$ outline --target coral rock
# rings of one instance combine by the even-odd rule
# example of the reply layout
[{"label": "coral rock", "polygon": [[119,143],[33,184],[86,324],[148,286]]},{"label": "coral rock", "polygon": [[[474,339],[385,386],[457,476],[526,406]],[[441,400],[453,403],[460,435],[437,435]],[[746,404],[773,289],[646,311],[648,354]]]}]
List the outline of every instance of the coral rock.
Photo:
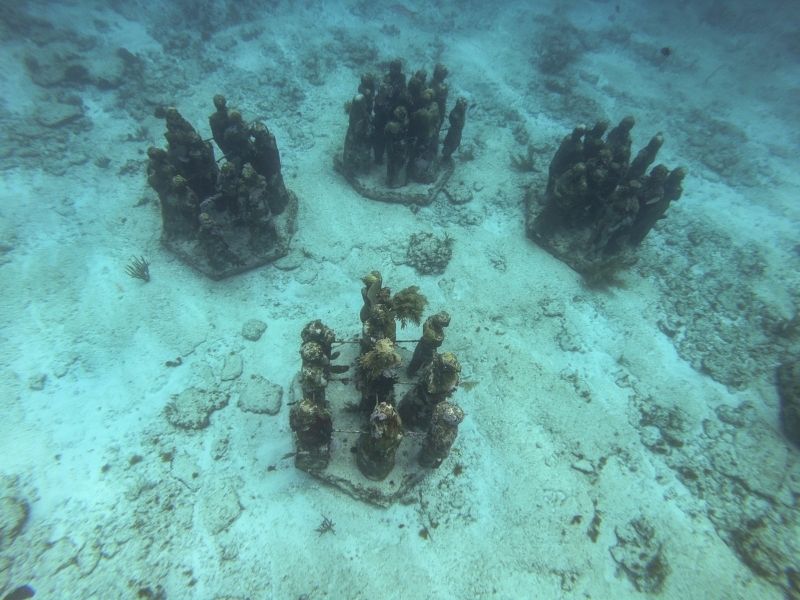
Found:
[{"label": "coral rock", "polygon": [[794,444],[800,446],[800,361],[787,361],[780,365],[777,370],[778,389],[780,398],[780,421],[783,432]]}]

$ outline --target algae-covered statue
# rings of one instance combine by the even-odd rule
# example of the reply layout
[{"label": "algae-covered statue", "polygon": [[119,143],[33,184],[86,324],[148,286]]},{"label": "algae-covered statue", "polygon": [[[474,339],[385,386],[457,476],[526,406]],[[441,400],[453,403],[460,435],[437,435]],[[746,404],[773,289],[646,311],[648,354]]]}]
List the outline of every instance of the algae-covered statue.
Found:
[{"label": "algae-covered statue", "polygon": [[295,435],[296,452],[295,457],[295,464],[298,468],[311,472],[323,471],[328,465],[330,460],[330,447],[332,436],[332,420],[330,411],[326,406],[308,398],[304,398],[293,406],[290,412],[290,426]]},{"label": "algae-covered statue", "polygon": [[392,295],[391,289],[382,285],[383,281],[381,274],[377,271],[373,271],[362,279],[364,286],[361,291],[362,298],[364,302],[360,312],[360,318],[362,322],[362,329],[361,348],[363,353],[369,351],[379,339],[387,338],[394,342],[396,338],[396,320],[404,327],[410,321],[418,325],[427,302],[426,297],[420,293],[418,286],[410,286]]},{"label": "algae-covered statue", "polygon": [[447,457],[458,434],[458,427],[464,418],[464,411],[457,405],[447,401],[442,401],[434,407],[431,417],[431,422],[419,455],[419,465],[430,468],[438,468]]},{"label": "algae-covered statue", "polygon": [[[396,59],[389,63],[388,71],[380,80],[373,74],[362,75],[357,95],[344,106],[349,119],[342,152],[335,158],[335,166],[361,195],[375,200],[423,205],[429,204],[446,183],[454,168],[452,156],[460,144],[466,117],[467,101],[461,97],[447,114],[448,85],[445,81],[449,71],[443,64],[437,64],[431,76],[424,70],[418,70],[409,78],[403,71],[402,60]],[[448,126],[442,141],[443,126],[447,118]]]},{"label": "algae-covered statue", "polygon": [[383,402],[394,403],[394,384],[399,380],[397,370],[402,362],[400,355],[397,351],[394,342],[388,338],[381,338],[374,345],[372,349],[359,356],[356,384],[361,394],[361,409],[369,410],[378,403]]},{"label": "algae-covered statue", "polygon": [[356,386],[361,393],[361,408],[369,412],[378,402],[387,402],[394,403],[394,384],[398,381],[401,358],[395,349],[397,321],[404,327],[410,320],[418,325],[427,302],[426,297],[420,293],[418,286],[410,286],[392,295],[391,289],[383,286],[383,280],[379,271],[373,271],[362,279],[364,286],[361,291],[364,304],[361,309],[362,333],[360,341],[360,351],[356,380]]},{"label": "algae-covered statue", "polygon": [[300,383],[304,398],[310,399],[318,404],[327,405],[326,396],[326,390],[329,382],[334,374],[346,372],[349,367],[340,365],[333,365],[332,361],[339,357],[339,353],[332,350],[335,339],[335,332],[318,319],[307,324],[301,332],[302,343],[300,352],[302,363],[300,374]]},{"label": "algae-covered statue", "polygon": [[395,465],[395,454],[404,436],[402,422],[393,405],[385,402],[379,402],[374,408],[369,418],[368,430],[361,433],[357,447],[357,464],[364,476],[373,480],[382,480],[391,472]]},{"label": "algae-covered statue", "polygon": [[407,367],[407,371],[409,375],[414,375],[423,366],[429,363],[433,358],[436,351],[442,344],[444,340],[444,330],[450,323],[450,315],[446,311],[442,311],[433,315],[426,320],[423,326],[423,333],[415,348],[412,358]]},{"label": "algae-covered statue", "polygon": [[184,261],[213,279],[220,279],[268,263],[287,254],[296,223],[297,199],[285,186],[281,172],[281,163],[275,138],[262,123],[245,123],[239,111],[229,110],[224,96],[214,96],[215,111],[209,119],[213,139],[226,159],[219,167],[210,141],[204,140],[176,108],[159,108],[155,115],[166,120],[167,149],[148,148],[148,182],[159,196],[162,218],[162,243]]},{"label": "algae-covered statue", "polygon": [[326,389],[334,374],[347,372],[348,366],[331,364],[340,355],[333,351],[335,332],[319,320],[314,320],[306,325],[301,332],[302,343],[300,352],[302,364],[299,376],[299,381],[302,397],[298,402],[294,403],[290,412],[290,426],[294,434],[296,450],[295,463],[298,468],[311,472],[321,471],[326,468],[330,459],[330,445],[332,438],[332,419],[326,395]]},{"label": "algae-covered statue", "polygon": [[597,278],[634,262],[636,249],[659,219],[663,218],[671,202],[680,198],[686,170],[680,167],[671,170],[660,163],[648,171],[663,143],[663,136],[659,133],[631,160],[631,131],[635,120],[629,115],[608,132],[608,121],[599,121],[593,128],[577,127],[563,140],[550,165],[546,190],[543,195],[531,189],[526,197],[526,228],[528,236],[557,257],[588,278]]},{"label": "algae-covered statue", "polygon": [[404,396],[399,406],[399,411],[405,425],[409,428],[417,430],[424,430],[429,427],[434,409],[440,403],[448,399],[454,392],[459,382],[461,366],[455,355],[449,351],[441,354],[436,353],[426,367],[422,370],[418,381]]}]

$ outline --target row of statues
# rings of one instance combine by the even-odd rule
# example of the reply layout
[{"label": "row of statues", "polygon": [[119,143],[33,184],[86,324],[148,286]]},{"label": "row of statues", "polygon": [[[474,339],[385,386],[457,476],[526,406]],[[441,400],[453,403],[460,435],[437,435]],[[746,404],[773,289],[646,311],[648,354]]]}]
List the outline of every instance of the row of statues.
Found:
[{"label": "row of statues", "polygon": [[[427,301],[415,285],[393,294],[383,283],[380,272],[374,271],[363,278],[361,319],[362,325],[358,356],[353,365],[356,401],[348,408],[359,412],[362,425],[355,448],[356,465],[366,478],[377,481],[385,479],[395,466],[395,454],[406,436],[422,436],[418,460],[420,467],[437,468],[448,456],[465,413],[451,398],[458,385],[461,367],[454,353],[438,351],[444,340],[444,329],[451,322],[447,312],[436,313],[425,321],[422,334],[408,363],[404,367],[396,336],[396,324],[419,323]],[[295,465],[309,472],[323,472],[331,458],[331,441],[335,431],[332,407],[327,399],[326,389],[330,383],[345,384],[349,379],[336,380],[336,375],[346,373],[352,366],[333,364],[341,354],[333,349],[336,344],[346,342],[337,338],[332,330],[317,319],[307,324],[301,332],[301,368],[299,378],[302,397],[290,410],[290,425],[294,433],[296,445]],[[401,370],[409,387],[401,396],[397,391]]]},{"label": "row of statues", "polygon": [[[285,256],[295,225],[298,199],[285,187],[276,139],[261,122],[247,123],[240,112],[229,108],[225,98],[217,94],[208,124],[214,141],[225,159],[219,166],[212,147],[175,108],[161,108],[155,113],[166,120],[167,149],[151,147],[148,151],[148,181],[159,195],[163,221],[162,242],[180,257],[212,278],[221,278]],[[529,237],[588,278],[598,276],[632,263],[635,250],[682,192],[685,169],[653,164],[665,138],[659,133],[634,157],[631,150],[634,119],[629,115],[612,128],[606,120],[589,127],[577,126],[561,143],[550,164],[546,187],[541,191],[531,188],[526,196],[526,230]],[[446,118],[449,92],[447,67],[438,63],[430,76],[422,69],[407,77],[401,59],[395,59],[381,78],[369,73],[362,75],[356,96],[347,104],[348,124],[341,153],[335,165],[359,193],[378,200],[427,205],[445,185],[455,165],[450,158],[461,142],[467,107],[466,99],[459,98]],[[385,164],[385,176],[379,184],[368,174]],[[395,190],[413,182],[422,185],[407,191]]]}]

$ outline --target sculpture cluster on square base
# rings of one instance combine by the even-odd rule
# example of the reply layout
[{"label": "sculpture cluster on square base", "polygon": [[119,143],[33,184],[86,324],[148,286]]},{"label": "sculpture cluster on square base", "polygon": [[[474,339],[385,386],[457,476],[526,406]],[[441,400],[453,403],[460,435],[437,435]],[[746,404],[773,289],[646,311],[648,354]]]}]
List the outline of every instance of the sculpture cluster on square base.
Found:
[{"label": "sculpture cluster on square base", "polygon": [[396,335],[396,323],[419,322],[427,302],[415,285],[393,294],[389,288],[383,287],[380,273],[373,271],[363,279],[362,335],[356,340],[338,340],[333,331],[318,320],[308,323],[301,333],[301,369],[294,388],[295,402],[290,412],[290,425],[294,433],[296,466],[364,501],[385,506],[399,499],[432,468],[439,467],[449,454],[465,414],[450,398],[458,386],[461,367],[455,355],[449,352],[438,353],[451,317],[444,311],[434,314],[425,321],[421,338],[416,342],[413,353],[399,347]]},{"label": "sculpture cluster on square base", "polygon": [[159,197],[163,224],[162,243],[184,261],[213,279],[220,279],[264,264],[286,255],[296,225],[297,199],[284,185],[279,154],[274,136],[259,122],[245,123],[239,111],[228,109],[224,96],[218,95],[213,99],[217,111],[208,118],[213,139],[224,155],[224,163],[219,167],[211,143],[203,139],[176,108],[161,108],[155,113],[166,120],[167,149],[148,148],[148,181]]},{"label": "sculpture cluster on square base", "polygon": [[601,120],[593,128],[578,127],[563,140],[550,165],[546,190],[543,196],[531,189],[526,196],[526,228],[528,236],[579,272],[590,278],[634,262],[636,249],[659,219],[663,218],[671,202],[681,197],[685,168],[671,170],[660,163],[648,171],[664,141],[659,133],[631,160],[631,130],[634,124],[634,117],[626,117],[605,135],[610,123]]},{"label": "sculpture cluster on square base", "polygon": [[440,139],[446,115],[449,88],[445,80],[449,70],[443,65],[437,64],[431,77],[422,69],[407,79],[400,59],[390,62],[388,73],[381,79],[370,73],[362,75],[357,95],[345,106],[349,121],[342,152],[335,159],[335,166],[362,196],[381,201],[425,205],[431,203],[453,172],[454,164],[451,157],[460,144],[466,117],[467,101],[460,97],[447,117],[449,124],[444,139]]}]

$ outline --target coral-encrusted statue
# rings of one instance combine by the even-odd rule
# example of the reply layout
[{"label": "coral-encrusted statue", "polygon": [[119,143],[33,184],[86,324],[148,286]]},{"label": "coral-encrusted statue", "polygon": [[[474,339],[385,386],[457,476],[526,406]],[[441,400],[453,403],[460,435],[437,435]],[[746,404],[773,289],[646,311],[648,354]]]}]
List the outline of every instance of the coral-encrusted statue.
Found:
[{"label": "coral-encrusted statue", "polygon": [[362,323],[361,349],[362,353],[370,350],[378,339],[387,338],[393,341],[396,339],[396,325],[391,306],[391,292],[390,288],[382,286],[382,277],[379,271],[373,271],[361,279],[364,285],[361,291],[362,298],[364,303],[360,312],[360,319]]},{"label": "coral-encrusted statue", "polygon": [[[454,166],[451,157],[460,144],[465,121],[467,104],[464,98],[459,99],[449,115],[450,126],[443,143],[440,141],[446,110],[449,88],[445,81],[448,71],[444,65],[437,64],[431,77],[423,70],[416,71],[407,81],[401,59],[390,61],[388,71],[380,81],[372,74],[363,75],[356,95],[345,107],[349,117],[348,127],[341,156],[336,157],[336,167],[361,194],[372,199],[410,204],[429,204],[450,176]],[[405,192],[401,189],[413,183],[423,186]],[[377,177],[378,167],[385,164],[382,177]]]},{"label": "coral-encrusted statue", "polygon": [[450,159],[451,155],[457,150],[460,145],[466,119],[467,101],[463,98],[459,98],[449,116],[449,128],[443,144],[442,153],[443,158]]},{"label": "coral-encrusted statue", "polygon": [[301,332],[301,338],[303,342],[300,352],[302,361],[302,366],[300,374],[300,382],[303,396],[319,404],[326,405],[326,398],[325,391],[332,373],[341,373],[347,370],[348,366],[333,366],[330,361],[339,355],[332,352],[332,345],[335,340],[335,334],[333,330],[326,326],[318,319],[307,324]]},{"label": "coral-encrusted statue", "polygon": [[368,431],[363,432],[359,438],[356,451],[357,464],[363,475],[371,480],[384,480],[394,467],[396,451],[404,436],[402,422],[394,407],[390,403],[382,402],[376,405],[369,418]]},{"label": "coral-encrusted statue", "polygon": [[631,162],[631,130],[634,124],[633,117],[627,117],[605,135],[609,125],[606,121],[599,122],[591,129],[579,127],[563,140],[550,165],[547,187],[543,198],[538,198],[532,190],[526,197],[526,230],[532,239],[588,278],[597,279],[634,260],[633,250],[639,245],[658,220],[663,218],[670,203],[681,196],[685,171],[682,167],[671,170],[659,164],[647,172],[663,142],[663,136],[657,133]]},{"label": "coral-encrusted statue", "polygon": [[362,396],[360,406],[364,411],[369,412],[377,404],[383,402],[394,403],[394,386],[398,379],[397,369],[401,363],[401,358],[395,349],[394,342],[388,338],[382,338],[376,342],[373,348],[359,357],[357,375],[357,386]]},{"label": "coral-encrusted statue", "polygon": [[297,452],[295,458],[295,463],[298,468],[312,472],[322,471],[328,466],[333,428],[332,419],[325,393],[332,373],[341,373],[347,370],[347,366],[332,365],[331,361],[339,355],[331,351],[335,340],[335,332],[319,320],[315,320],[306,324],[301,333],[302,344],[301,351],[302,365],[299,378],[303,396],[301,401],[294,405],[290,412],[290,426],[295,435]]},{"label": "coral-encrusted statue", "polygon": [[333,429],[331,413],[328,408],[309,399],[303,399],[293,406],[290,412],[290,426],[295,435],[295,443],[296,447],[295,462],[296,467],[303,470],[312,472],[324,470],[328,465],[330,458],[330,447]]},{"label": "coral-encrusted statue", "polygon": [[300,381],[304,396],[320,404],[326,404],[325,390],[328,384],[328,379],[330,371],[330,359],[325,354],[321,345],[313,341],[303,342],[300,353],[302,361],[302,366],[300,374]]},{"label": "coral-encrusted statue", "polygon": [[434,408],[439,403],[449,398],[455,390],[459,382],[461,366],[454,353],[446,352],[442,354],[435,354],[432,360],[422,371],[416,385],[406,393],[399,406],[399,411],[405,426],[412,429],[423,430],[428,428]]},{"label": "coral-encrusted statue", "polygon": [[220,279],[264,264],[285,255],[295,228],[298,199],[284,186],[278,149],[273,136],[262,123],[245,124],[238,111],[228,111],[224,96],[214,97],[216,111],[209,119],[213,137],[227,161],[218,169],[211,144],[203,139],[175,108],[159,108],[155,115],[166,119],[167,150],[149,147],[148,182],[159,195],[163,221],[162,242],[183,260],[213,279]]},{"label": "coral-encrusted statue", "polygon": [[362,334],[361,345],[362,353],[371,349],[377,340],[387,338],[392,341],[396,341],[396,321],[400,321],[401,327],[405,327],[410,320],[418,325],[427,302],[426,297],[420,293],[418,286],[410,286],[398,292],[393,297],[390,288],[382,286],[382,277],[379,271],[373,271],[362,279],[364,286],[361,291],[364,304],[360,312],[360,318],[362,322]]},{"label": "coral-encrusted statue", "polygon": [[309,342],[315,342],[321,346],[323,354],[329,359],[335,359],[339,353],[334,353],[332,349],[333,345],[336,340],[335,333],[332,329],[324,324],[321,320],[317,319],[308,323],[301,332],[301,339],[304,343]]},{"label": "coral-encrusted statue", "polygon": [[446,311],[442,311],[433,315],[426,320],[423,326],[423,333],[415,348],[412,358],[407,367],[407,373],[411,376],[415,375],[419,368],[428,364],[433,358],[436,351],[442,344],[444,340],[444,328],[450,325],[450,315]]},{"label": "coral-encrusted statue", "polygon": [[360,312],[360,318],[362,322],[362,334],[360,342],[361,356],[359,357],[356,384],[361,393],[361,408],[368,413],[378,402],[387,402],[394,403],[394,385],[398,378],[397,368],[400,364],[401,360],[394,347],[396,336],[396,321],[400,321],[402,328],[410,321],[418,324],[428,301],[417,286],[409,286],[392,296],[390,288],[382,286],[382,277],[379,271],[373,271],[362,279],[364,286],[361,291],[364,304]]},{"label": "coral-encrusted statue", "polygon": [[464,411],[457,405],[446,400],[436,405],[432,412],[431,423],[423,443],[418,460],[422,466],[430,468],[438,468],[447,456],[458,434],[458,427],[464,418]]}]

